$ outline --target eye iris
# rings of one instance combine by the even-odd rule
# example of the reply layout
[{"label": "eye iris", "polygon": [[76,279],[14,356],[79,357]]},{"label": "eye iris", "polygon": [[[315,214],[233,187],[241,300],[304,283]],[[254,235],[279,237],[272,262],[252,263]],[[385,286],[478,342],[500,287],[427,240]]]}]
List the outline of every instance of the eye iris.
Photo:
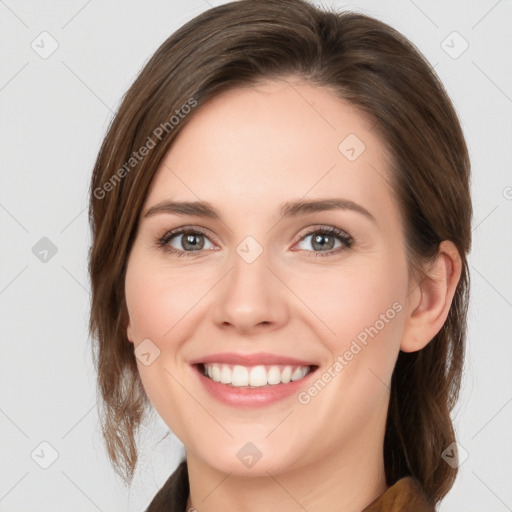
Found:
[{"label": "eye iris", "polygon": [[[323,248],[332,249],[334,245],[334,239],[332,236],[325,234],[318,234],[313,238],[313,242],[312,245],[315,249],[319,248]],[[330,239],[330,243],[324,243],[326,238]],[[319,244],[320,245],[315,247],[315,244]]]},{"label": "eye iris", "polygon": [[[184,249],[202,249],[204,245],[204,240],[202,239],[202,235],[194,234],[186,234],[188,235],[183,235],[183,239],[182,244]],[[197,242],[198,238],[201,241]]]}]

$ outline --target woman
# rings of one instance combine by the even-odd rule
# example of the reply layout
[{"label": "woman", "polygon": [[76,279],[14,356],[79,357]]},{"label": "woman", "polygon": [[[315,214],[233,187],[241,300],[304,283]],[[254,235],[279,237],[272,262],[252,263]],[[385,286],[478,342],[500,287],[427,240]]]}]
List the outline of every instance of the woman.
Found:
[{"label": "woman", "polygon": [[302,0],[233,2],[208,10],[186,24],[161,45],[129,89],[102,145],[92,176],[90,214],[93,237],[90,258],[92,297],[90,329],[94,339],[104,438],[113,466],[129,483],[137,462],[135,434],[147,410],[152,406],[185,446],[186,458],[151,502],[147,510],[271,510],[432,511],[453,485],[458,465],[446,462],[446,450],[456,459],[455,436],[450,414],[458,396],[463,362],[469,283],[467,256],[470,246],[469,158],[458,118],[444,89],[425,59],[405,38],[384,23],[360,14],[325,12]]}]

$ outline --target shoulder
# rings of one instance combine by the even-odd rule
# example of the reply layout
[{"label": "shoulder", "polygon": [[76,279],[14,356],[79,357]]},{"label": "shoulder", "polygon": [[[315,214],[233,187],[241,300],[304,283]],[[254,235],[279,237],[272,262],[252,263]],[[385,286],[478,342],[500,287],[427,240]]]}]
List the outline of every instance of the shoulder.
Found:
[{"label": "shoulder", "polygon": [[184,458],[180,463],[176,469],[156,494],[144,512],[184,512],[189,494],[189,486],[186,460]]},{"label": "shoulder", "polygon": [[364,509],[362,512],[410,512],[412,509],[415,512],[435,512],[435,507],[429,501],[420,484],[414,477],[408,476],[402,478],[390,487],[378,498]]}]

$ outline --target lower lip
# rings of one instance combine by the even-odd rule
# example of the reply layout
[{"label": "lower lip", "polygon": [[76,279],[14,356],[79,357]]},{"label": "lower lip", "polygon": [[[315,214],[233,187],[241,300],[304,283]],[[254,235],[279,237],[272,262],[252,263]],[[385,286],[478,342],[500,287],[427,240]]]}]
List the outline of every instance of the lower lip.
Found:
[{"label": "lower lip", "polygon": [[196,372],[199,376],[201,382],[207,391],[215,398],[221,402],[228,405],[238,407],[252,407],[265,406],[277,402],[297,393],[302,390],[312,374],[315,373],[316,367],[312,370],[304,377],[296,381],[292,381],[286,384],[281,383],[276,385],[256,387],[252,388],[235,387],[217,382],[203,375],[200,365],[195,365]]}]

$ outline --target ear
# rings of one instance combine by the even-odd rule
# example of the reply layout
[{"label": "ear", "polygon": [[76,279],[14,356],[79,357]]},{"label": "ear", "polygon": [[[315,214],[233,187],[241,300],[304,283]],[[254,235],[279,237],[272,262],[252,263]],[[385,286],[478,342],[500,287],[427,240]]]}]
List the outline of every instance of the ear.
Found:
[{"label": "ear", "polygon": [[446,320],[461,273],[461,259],[458,251],[453,242],[446,240],[441,242],[436,260],[425,271],[427,276],[418,283],[409,295],[406,321],[400,349],[405,352],[412,352],[420,350],[426,346],[440,330]]},{"label": "ear", "polygon": [[129,342],[134,343],[134,335],[132,326],[130,318],[128,314],[128,313],[125,314],[127,329],[127,338]]}]

